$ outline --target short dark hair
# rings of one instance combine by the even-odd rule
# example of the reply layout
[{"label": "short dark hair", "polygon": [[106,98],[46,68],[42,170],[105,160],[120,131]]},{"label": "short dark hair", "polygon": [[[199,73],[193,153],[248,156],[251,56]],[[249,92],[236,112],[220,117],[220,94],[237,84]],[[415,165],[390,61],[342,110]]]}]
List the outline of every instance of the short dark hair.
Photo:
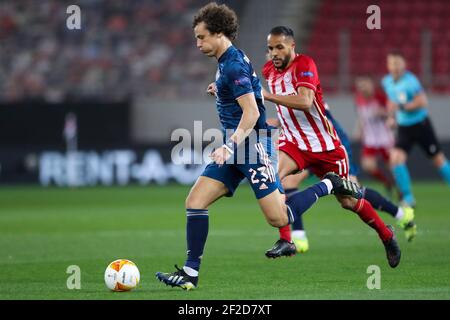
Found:
[{"label": "short dark hair", "polygon": [[199,23],[204,22],[208,31],[213,34],[222,33],[231,40],[233,40],[237,37],[238,29],[238,19],[236,13],[225,4],[219,5],[215,2],[211,2],[200,9],[195,17],[193,21],[192,28],[195,28]]},{"label": "short dark hair", "polygon": [[401,50],[397,49],[392,49],[390,50],[389,50],[387,55],[390,56],[388,55],[397,56],[403,58],[405,58],[403,52]]},{"label": "short dark hair", "polygon": [[270,32],[271,35],[285,35],[283,36],[294,38],[294,33],[292,29],[288,27],[284,26],[277,26],[273,28],[272,28]]}]

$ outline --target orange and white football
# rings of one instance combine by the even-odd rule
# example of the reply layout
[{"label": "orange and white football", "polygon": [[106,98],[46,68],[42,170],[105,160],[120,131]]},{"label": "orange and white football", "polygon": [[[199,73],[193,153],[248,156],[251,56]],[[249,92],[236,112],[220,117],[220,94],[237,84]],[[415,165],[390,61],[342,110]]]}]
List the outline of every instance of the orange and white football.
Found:
[{"label": "orange and white football", "polygon": [[106,269],[104,277],[106,286],[113,291],[129,291],[137,287],[139,283],[140,279],[140,275],[139,271],[137,267],[132,261],[125,259],[119,259],[110,263]]}]

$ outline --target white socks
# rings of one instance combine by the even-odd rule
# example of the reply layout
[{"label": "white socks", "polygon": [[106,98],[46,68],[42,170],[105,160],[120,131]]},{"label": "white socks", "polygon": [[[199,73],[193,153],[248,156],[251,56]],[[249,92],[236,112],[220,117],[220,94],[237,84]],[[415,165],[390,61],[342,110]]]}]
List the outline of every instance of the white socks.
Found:
[{"label": "white socks", "polygon": [[331,180],[327,179],[323,179],[322,182],[325,183],[326,187],[327,185],[328,194],[331,194],[331,192],[333,188],[333,186]]},{"label": "white socks", "polygon": [[192,277],[198,277],[198,273],[199,273],[198,271],[192,268],[185,266],[184,265],[183,269],[185,273]]},{"label": "white socks", "polygon": [[404,212],[402,208],[400,207],[398,207],[398,210],[396,214],[395,219],[398,220],[402,219],[404,215]]},{"label": "white socks", "polygon": [[306,239],[306,232],[303,230],[293,230],[291,234],[292,238],[303,240]]}]

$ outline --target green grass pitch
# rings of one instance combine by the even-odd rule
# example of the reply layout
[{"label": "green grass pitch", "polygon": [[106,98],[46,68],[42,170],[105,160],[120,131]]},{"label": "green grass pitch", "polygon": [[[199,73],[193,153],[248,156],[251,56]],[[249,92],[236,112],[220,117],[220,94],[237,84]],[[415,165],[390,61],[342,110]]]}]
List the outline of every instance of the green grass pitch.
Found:
[{"label": "green grass pitch", "polygon": [[[221,200],[210,207],[210,229],[202,266],[199,288],[189,292],[176,288],[167,287],[155,279],[155,271],[174,271],[173,264],[183,265],[185,255],[185,223],[184,200],[189,188],[179,186],[121,187],[68,189],[29,187],[2,187],[0,191],[0,258],[2,262],[0,282],[0,299],[275,299],[450,299],[450,205],[449,188],[441,183],[416,183],[414,187],[418,202],[416,213],[418,236],[412,244],[406,242],[402,231],[396,228],[402,251],[402,261],[397,269],[389,269],[383,248],[375,232],[360,222],[357,216],[340,208],[333,197],[322,198],[304,217],[310,244],[310,252],[295,257],[269,260],[263,254],[277,238],[277,230],[267,225],[248,185],[241,186],[234,198]],[[121,293],[110,292],[104,284],[103,275],[108,263],[118,258],[126,258],[135,262],[141,271],[141,283],[135,291]],[[65,272],[69,265],[78,265],[81,270],[81,290],[69,290],[65,284],[70,275]],[[381,289],[369,290],[366,285],[368,276],[367,269],[369,265],[378,265],[381,270]],[[385,221],[395,224],[390,216],[380,213]]]}]

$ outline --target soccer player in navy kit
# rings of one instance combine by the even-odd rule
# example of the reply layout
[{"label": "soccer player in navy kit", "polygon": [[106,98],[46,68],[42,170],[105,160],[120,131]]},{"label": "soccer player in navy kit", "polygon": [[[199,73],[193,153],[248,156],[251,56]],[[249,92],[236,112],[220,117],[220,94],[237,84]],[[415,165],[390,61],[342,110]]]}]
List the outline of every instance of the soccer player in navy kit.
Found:
[{"label": "soccer player in navy kit", "polygon": [[[208,206],[223,196],[232,196],[235,190],[243,179],[247,177],[268,223],[275,227],[281,227],[295,222],[295,217],[307,210],[318,198],[332,193],[357,193],[361,190],[350,190],[337,175],[328,179],[324,177],[322,181],[300,192],[285,204],[285,197],[277,171],[277,161],[275,157],[275,150],[269,133],[263,101],[261,84],[254,71],[249,60],[242,51],[233,46],[231,41],[235,39],[238,27],[236,14],[225,5],[211,3],[200,9],[194,19],[193,27],[198,47],[203,54],[218,59],[218,69],[216,75],[216,105],[220,121],[224,130],[224,145],[213,152],[210,156],[213,161],[205,169],[192,188],[186,200],[187,228],[187,258],[183,268],[176,267],[177,271],[170,273],[156,272],[156,278],[167,285],[180,287],[186,290],[196,288],[198,283],[198,274],[209,227]],[[248,132],[253,129],[256,136],[250,137]],[[296,212],[291,211],[290,206],[296,207]],[[230,130],[232,135],[226,135]],[[240,161],[243,154],[244,161]]]}]

